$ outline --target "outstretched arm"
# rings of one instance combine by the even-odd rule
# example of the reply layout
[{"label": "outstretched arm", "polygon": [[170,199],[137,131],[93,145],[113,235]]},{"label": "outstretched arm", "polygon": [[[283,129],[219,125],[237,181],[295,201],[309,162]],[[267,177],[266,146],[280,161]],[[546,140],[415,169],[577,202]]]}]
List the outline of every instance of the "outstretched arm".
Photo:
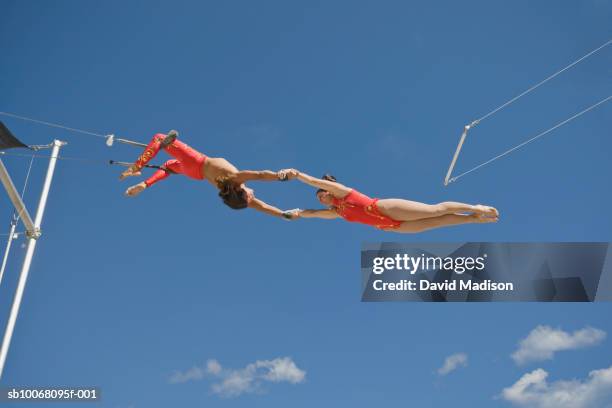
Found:
[{"label": "outstretched arm", "polygon": [[255,180],[264,181],[277,181],[281,180],[278,173],[268,170],[257,171],[251,170],[244,170],[234,174],[230,176],[230,180],[235,183],[239,184],[243,183],[247,181]]},{"label": "outstretched arm", "polygon": [[297,213],[298,217],[303,218],[313,218],[330,219],[334,219],[339,218],[339,215],[334,211],[330,209],[310,210],[299,210]]},{"label": "outstretched arm", "polygon": [[248,207],[269,215],[281,218],[290,219],[295,218],[283,211],[257,198],[253,197],[250,201]]},{"label": "outstretched arm", "polygon": [[297,174],[296,178],[301,181],[316,188],[324,189],[332,194],[338,198],[342,198],[349,194],[352,189],[339,183],[321,179],[313,177],[305,173],[300,172],[297,170],[293,170],[293,174]]}]

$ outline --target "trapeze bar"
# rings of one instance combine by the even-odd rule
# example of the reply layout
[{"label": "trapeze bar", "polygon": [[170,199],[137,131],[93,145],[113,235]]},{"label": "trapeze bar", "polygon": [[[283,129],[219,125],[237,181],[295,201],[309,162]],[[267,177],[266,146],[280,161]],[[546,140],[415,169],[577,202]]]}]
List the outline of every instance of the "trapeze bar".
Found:
[{"label": "trapeze bar", "polygon": [[446,187],[449,183],[455,181],[451,176],[456,163],[460,153],[468,132],[470,128],[476,125],[479,121],[473,121],[470,125],[466,125],[462,134],[451,162],[444,180],[444,184]]},{"label": "trapeze bar", "polygon": [[117,138],[112,134],[106,136],[106,143],[108,147],[112,147],[115,141],[118,142],[135,146],[144,147],[148,146],[146,144],[129,140],[120,138]]}]

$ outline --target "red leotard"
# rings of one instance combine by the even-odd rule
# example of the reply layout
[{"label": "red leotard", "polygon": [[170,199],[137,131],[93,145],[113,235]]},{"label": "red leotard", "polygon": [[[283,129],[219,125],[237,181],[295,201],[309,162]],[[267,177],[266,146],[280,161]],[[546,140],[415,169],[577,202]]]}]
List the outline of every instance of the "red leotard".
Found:
[{"label": "red leotard", "polygon": [[[164,170],[158,170],[144,182],[148,187],[157,182],[166,178],[172,173],[176,173],[185,175],[191,178],[202,180],[204,177],[202,170],[203,165],[207,158],[205,155],[197,151],[176,138],[171,144],[163,149],[174,158],[165,162],[163,166]],[[162,142],[167,135],[161,134],[155,134],[147,146],[142,154],[134,164],[139,169],[149,162],[160,151]]]},{"label": "red leotard", "polygon": [[333,204],[335,210],[341,217],[350,222],[357,222],[373,226],[380,229],[393,228],[397,228],[403,223],[382,214],[378,208],[377,203],[378,199],[369,197],[353,189],[343,199],[333,198]]}]

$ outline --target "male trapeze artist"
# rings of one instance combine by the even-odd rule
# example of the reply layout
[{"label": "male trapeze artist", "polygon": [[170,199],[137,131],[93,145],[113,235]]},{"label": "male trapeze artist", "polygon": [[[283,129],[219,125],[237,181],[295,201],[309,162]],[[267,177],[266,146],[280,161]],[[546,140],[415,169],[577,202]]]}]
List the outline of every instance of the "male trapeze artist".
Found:
[{"label": "male trapeze artist", "polygon": [[174,158],[167,161],[150,177],[146,180],[130,187],[126,191],[126,195],[133,197],[172,174],[182,174],[195,180],[206,180],[219,190],[219,196],[226,205],[233,209],[251,208],[273,216],[291,219],[295,215],[283,211],[255,197],[254,191],[246,186],[245,182],[253,180],[271,181],[278,180],[287,180],[283,174],[266,170],[262,171],[240,171],[231,163],[224,158],[216,157],[209,157],[194,149],[178,139],[178,132],[172,130],[167,135],[159,133],[154,135],[152,139],[136,162],[121,174],[120,180],[130,176],[140,176],[142,168],[162,149]]}]

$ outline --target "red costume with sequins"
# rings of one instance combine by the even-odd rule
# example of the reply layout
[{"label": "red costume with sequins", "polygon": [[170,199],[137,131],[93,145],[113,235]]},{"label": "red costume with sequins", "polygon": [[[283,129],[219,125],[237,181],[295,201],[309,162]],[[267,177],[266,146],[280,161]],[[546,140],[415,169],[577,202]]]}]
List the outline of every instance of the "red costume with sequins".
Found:
[{"label": "red costume with sequins", "polygon": [[[163,149],[174,158],[165,162],[162,169],[157,171],[144,182],[149,187],[153,184],[168,177],[172,173],[183,174],[191,178],[202,180],[204,179],[203,166],[207,158],[205,155],[197,151],[181,141],[175,139],[171,144]],[[134,164],[139,170],[153,158],[158,153],[161,148],[162,141],[165,139],[166,135],[160,133],[155,135],[145,149],[143,153]]]},{"label": "red costume with sequins", "polygon": [[350,222],[357,222],[373,226],[380,229],[393,228],[398,228],[403,222],[396,220],[382,214],[378,208],[377,203],[378,199],[369,197],[353,189],[343,199],[333,198],[333,205],[335,210],[341,217]]}]

